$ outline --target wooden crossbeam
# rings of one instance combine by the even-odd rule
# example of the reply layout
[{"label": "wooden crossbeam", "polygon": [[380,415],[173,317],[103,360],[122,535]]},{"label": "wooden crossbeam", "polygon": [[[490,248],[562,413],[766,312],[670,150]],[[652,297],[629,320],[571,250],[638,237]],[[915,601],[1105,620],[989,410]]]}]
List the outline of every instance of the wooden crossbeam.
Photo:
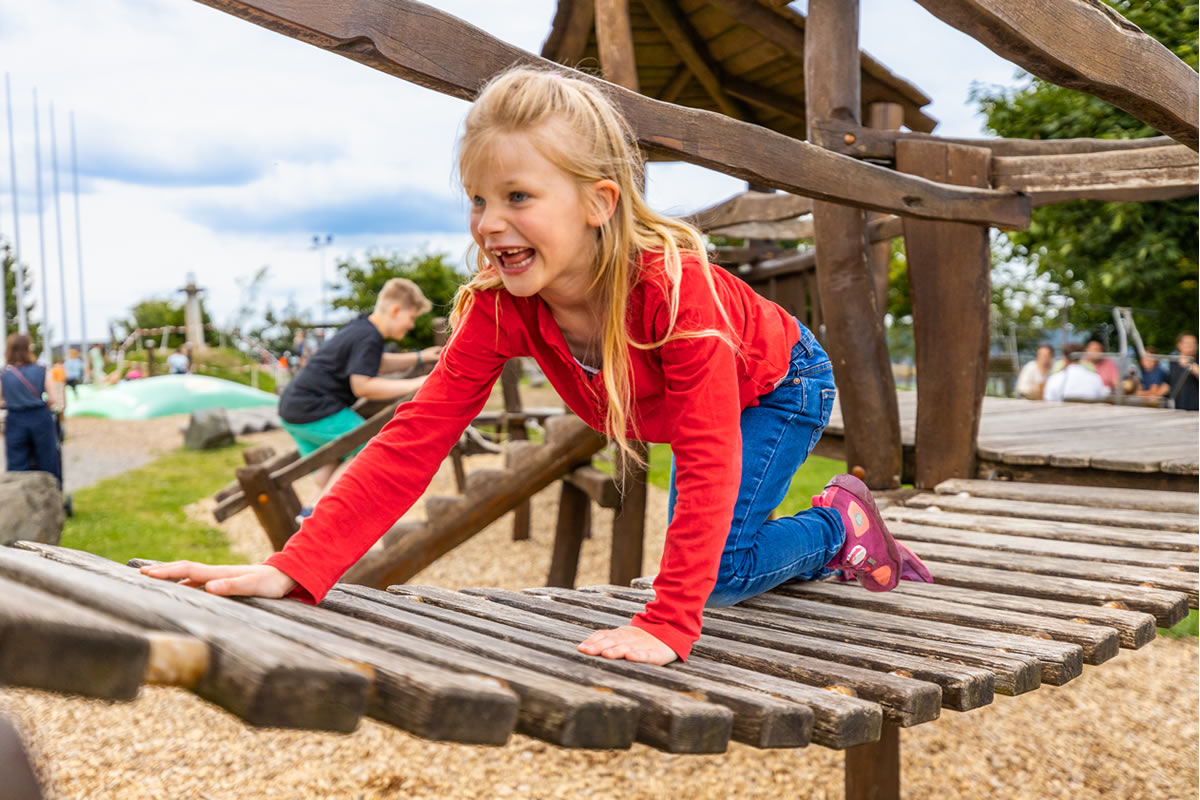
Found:
[{"label": "wooden crossbeam", "polygon": [[[922,218],[962,220],[1021,229],[1029,224],[1029,200],[1018,193],[945,186],[854,161],[801,141],[712,112],[677,107],[616,87],[606,87],[631,124],[642,148],[720,171],[748,181],[828,201]],[[413,83],[463,99],[471,99],[487,79],[516,63],[549,66],[550,62],[501,41],[453,17],[414,0],[360,0],[334,5],[318,0],[200,0],[206,4],[278,32],[337,53]],[[443,56],[468,53],[470,58]],[[580,73],[581,80],[598,80]]]},{"label": "wooden crossbeam", "polygon": [[1200,185],[1200,163],[1195,152],[1181,144],[1168,146],[1116,151],[1065,155],[1049,155],[994,158],[992,162],[992,184],[996,187],[1026,192],[1032,195],[1034,206],[1079,199],[1092,199],[1108,201],[1146,201],[1195,196]]},{"label": "wooden crossbeam", "polygon": [[596,36],[602,69],[607,80],[635,92],[639,91],[636,57],[629,16],[629,0],[594,0]]},{"label": "wooden crossbeam", "polygon": [[1105,4],[1094,0],[1045,0],[1036,4],[1020,0],[917,0],[930,13],[981,42],[991,50],[1041,78],[1061,86],[1087,92],[1114,105],[1194,150],[1199,147],[1200,93],[1196,72],[1161,44]]},{"label": "wooden crossbeam", "polygon": [[594,0],[559,0],[551,30],[543,46],[541,53],[541,57],[573,67],[582,59],[591,30],[595,11]]},{"label": "wooden crossbeam", "polygon": [[706,45],[686,16],[677,6],[664,0],[641,0],[641,4],[664,34],[672,47],[723,113],[737,119],[746,119],[747,115],[723,88],[723,70],[710,54]]},{"label": "wooden crossbeam", "polygon": [[764,239],[773,240],[796,239],[809,239],[813,237],[813,226],[811,216],[768,222],[748,222],[712,229],[707,232],[711,235],[742,239]]},{"label": "wooden crossbeam", "polygon": [[705,232],[732,225],[753,222],[767,222],[786,219],[812,213],[812,199],[784,193],[771,193],[755,191],[746,191],[697,212],[691,216],[692,223]]}]

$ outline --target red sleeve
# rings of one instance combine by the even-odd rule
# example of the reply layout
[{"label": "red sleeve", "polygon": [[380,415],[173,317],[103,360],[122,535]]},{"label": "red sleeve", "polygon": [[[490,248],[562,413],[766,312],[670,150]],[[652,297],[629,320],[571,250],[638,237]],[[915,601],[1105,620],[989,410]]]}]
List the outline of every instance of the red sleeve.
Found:
[{"label": "red sleeve", "polygon": [[[671,441],[675,461],[677,498],[657,578],[654,583],[655,597],[631,624],[650,633],[686,659],[701,630],[703,608],[716,581],[720,559],[732,520],[741,474],[740,410],[734,350],[726,340],[715,336],[672,340],[659,349],[666,383],[666,411],[676,422],[676,432]],[[726,329],[703,278],[686,268],[676,331]],[[666,327],[667,311],[665,304],[655,312],[660,339]]]},{"label": "red sleeve", "polygon": [[496,324],[495,293],[480,293],[442,354],[437,365],[413,399],[400,405],[393,419],[362,450],[282,550],[265,560],[299,583],[292,596],[318,603],[332,586],[420,497],[457,439],[483,407],[509,355],[507,343]]}]

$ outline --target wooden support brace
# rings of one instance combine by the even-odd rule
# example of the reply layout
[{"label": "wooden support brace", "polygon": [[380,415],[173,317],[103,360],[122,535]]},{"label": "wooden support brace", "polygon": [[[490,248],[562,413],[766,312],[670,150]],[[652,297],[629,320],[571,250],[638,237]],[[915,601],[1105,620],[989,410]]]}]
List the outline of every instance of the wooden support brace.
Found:
[{"label": "wooden support brace", "polygon": [[889,724],[883,724],[879,741],[847,749],[845,753],[845,800],[900,800],[900,727]]},{"label": "wooden support brace", "polygon": [[[869,258],[870,268],[874,283],[877,309],[881,315],[886,314],[888,306],[888,293],[892,243],[890,239],[876,241],[871,241],[869,245]],[[878,102],[869,104],[867,125],[872,128],[893,130],[900,128],[903,123],[903,106],[897,103]],[[875,212],[867,212],[868,225],[879,222],[885,215]]]},{"label": "wooden support brace", "polygon": [[249,498],[250,506],[276,551],[282,550],[288,539],[300,529],[296,519],[301,509],[300,501],[290,486],[280,487],[274,480],[263,464],[253,464],[237,469],[236,475],[245,497]]},{"label": "wooden support brace", "polygon": [[[528,436],[524,418],[515,416],[522,413],[522,402],[520,397],[519,384],[522,373],[521,362],[516,359],[510,359],[504,366],[501,376],[501,384],[506,414],[512,414],[504,424],[509,440],[527,440]],[[530,539],[531,511],[531,500],[525,500],[514,508],[512,541],[521,541]]]},{"label": "wooden support brace", "polygon": [[[915,439],[916,465],[915,483],[919,488],[932,487],[949,478],[972,478],[985,383],[989,340],[990,278],[990,253],[987,227],[962,223],[934,223],[904,219],[908,276],[913,309],[917,372],[920,380]],[[987,187],[991,156],[988,149],[902,140],[896,147],[898,169],[947,183]]]},{"label": "wooden support brace", "polygon": [[580,552],[588,519],[591,514],[591,503],[585,492],[564,480],[561,484],[561,494],[550,569],[547,581],[548,586],[574,588]]},{"label": "wooden support brace", "polygon": [[595,26],[601,64],[606,80],[635,92],[639,91],[636,58],[629,15],[629,0],[595,0]]},{"label": "wooden support brace", "polygon": [[[647,491],[647,470],[645,466],[634,464],[621,465],[623,495],[621,504],[614,517],[610,559],[609,583],[624,585],[641,575],[644,547],[645,514]],[[645,444],[637,443],[644,458],[646,453]]]}]

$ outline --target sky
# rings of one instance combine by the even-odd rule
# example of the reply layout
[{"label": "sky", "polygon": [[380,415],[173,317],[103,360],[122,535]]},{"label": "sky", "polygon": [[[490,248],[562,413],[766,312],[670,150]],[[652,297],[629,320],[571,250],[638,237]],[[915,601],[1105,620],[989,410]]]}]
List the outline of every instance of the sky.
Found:
[{"label": "sky", "polygon": [[[109,321],[127,318],[132,304],[150,297],[180,300],[190,273],[206,291],[205,304],[217,324],[228,324],[244,301],[249,278],[264,265],[270,268],[255,305],[279,310],[289,303],[319,318],[322,279],[333,280],[336,260],[379,252],[445,251],[460,265],[469,243],[465,203],[453,172],[453,147],[468,105],[196,3],[173,0],[0,0],[0,65],[11,85],[18,219],[15,227],[7,118],[0,120],[0,236],[12,244],[17,229],[20,257],[34,275],[35,320],[44,320],[41,279],[45,269],[52,341],[78,340],[84,316],[89,340],[107,338]],[[950,136],[981,136],[982,122],[967,99],[970,83],[1016,85],[1017,68],[908,0],[861,0],[861,47],[934,99],[925,111],[941,121],[935,133]],[[525,50],[539,53],[553,17],[555,0],[435,0],[429,3]],[[744,190],[743,182],[689,164],[653,164],[649,169],[648,198],[653,207],[669,213],[689,213]],[[74,117],[79,179],[78,240],[71,170],[69,118]],[[33,93],[37,89],[43,224],[39,227]],[[66,320],[62,312],[60,270],[66,277]],[[52,132],[56,143],[58,193],[56,201]],[[332,242],[314,249],[313,236]]]}]

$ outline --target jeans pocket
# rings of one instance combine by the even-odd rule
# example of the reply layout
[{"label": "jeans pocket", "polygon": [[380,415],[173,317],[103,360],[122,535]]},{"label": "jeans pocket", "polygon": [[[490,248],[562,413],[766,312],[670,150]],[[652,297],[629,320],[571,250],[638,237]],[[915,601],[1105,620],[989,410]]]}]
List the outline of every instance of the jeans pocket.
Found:
[{"label": "jeans pocket", "polygon": [[829,386],[820,388],[819,424],[814,427],[808,447],[808,453],[811,454],[829,422],[836,395],[836,388]]}]

